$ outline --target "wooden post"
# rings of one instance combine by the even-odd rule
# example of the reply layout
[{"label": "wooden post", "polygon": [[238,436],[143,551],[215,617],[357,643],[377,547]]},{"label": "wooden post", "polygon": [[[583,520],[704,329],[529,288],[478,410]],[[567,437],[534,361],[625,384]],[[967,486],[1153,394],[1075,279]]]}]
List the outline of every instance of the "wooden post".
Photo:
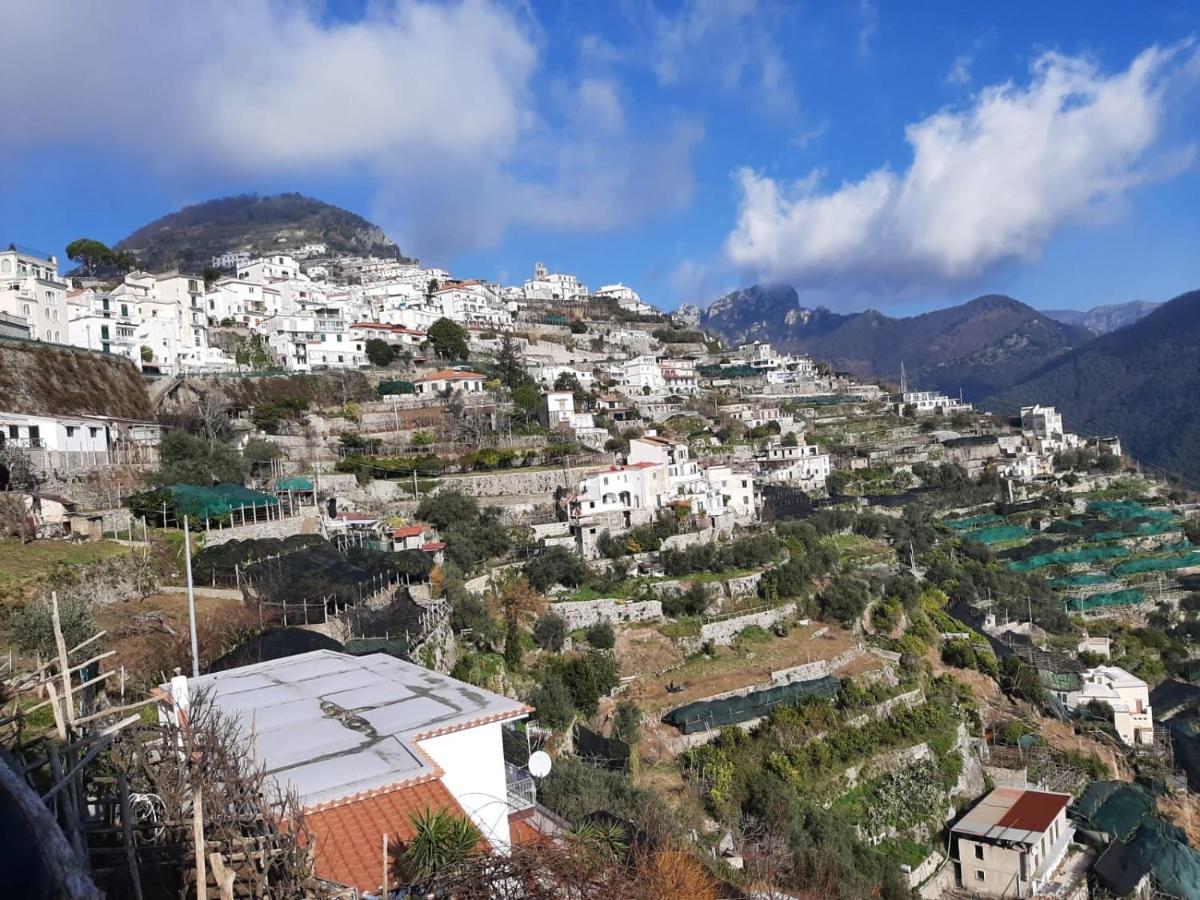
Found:
[{"label": "wooden post", "polygon": [[63,693],[66,706],[65,717],[68,724],[74,724],[75,716],[71,682],[71,677],[66,644],[61,629],[61,625],[57,594],[55,590],[52,594],[52,624],[58,652],[58,658],[60,673],[63,679]]},{"label": "wooden post", "polygon": [[201,788],[199,784],[192,787],[193,822],[193,836],[196,873],[196,882],[197,898],[204,898],[207,893],[207,876],[205,860],[205,845],[203,823],[203,805]]},{"label": "wooden post", "polygon": [[134,900],[142,900],[142,891],[136,853],[133,844],[130,801],[126,774],[121,771],[118,775],[122,837],[126,858],[129,866]]},{"label": "wooden post", "polygon": [[208,856],[217,882],[221,900],[234,900],[235,895],[233,889],[235,881],[236,873],[227,869],[221,854],[215,851]]}]

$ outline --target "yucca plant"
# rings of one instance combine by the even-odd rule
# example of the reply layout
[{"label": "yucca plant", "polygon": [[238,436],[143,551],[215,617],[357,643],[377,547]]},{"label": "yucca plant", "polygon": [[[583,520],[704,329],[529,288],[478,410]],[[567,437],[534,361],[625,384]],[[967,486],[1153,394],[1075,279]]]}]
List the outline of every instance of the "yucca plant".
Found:
[{"label": "yucca plant", "polygon": [[401,883],[420,885],[429,881],[444,869],[461,861],[472,854],[480,840],[480,832],[468,818],[455,815],[446,810],[427,809],[411,816],[409,820],[414,832],[414,837],[405,843],[396,860],[396,875]]}]

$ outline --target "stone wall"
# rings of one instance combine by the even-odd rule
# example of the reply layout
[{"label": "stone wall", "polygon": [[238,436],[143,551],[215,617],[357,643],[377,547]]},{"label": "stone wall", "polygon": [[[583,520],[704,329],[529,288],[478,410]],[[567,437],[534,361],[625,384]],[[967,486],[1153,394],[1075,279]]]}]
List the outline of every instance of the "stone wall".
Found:
[{"label": "stone wall", "polygon": [[315,515],[298,515],[275,520],[265,521],[219,529],[210,529],[204,536],[204,546],[218,546],[233,540],[240,540],[288,537],[299,534],[316,534],[319,530],[319,524]]},{"label": "stone wall", "polygon": [[794,614],[796,610],[796,603],[789,603],[782,606],[761,611],[703,624],[700,631],[699,643],[703,644],[710,641],[717,645],[730,645],[739,632],[752,625],[767,629]]},{"label": "stone wall", "polygon": [[615,599],[600,599],[591,601],[558,602],[550,604],[550,610],[563,617],[569,630],[589,627],[596,624],[607,623],[615,625],[661,620],[663,616],[661,601],[646,601],[628,602]]},{"label": "stone wall", "polygon": [[780,670],[772,671],[771,676],[772,685],[781,685],[801,681],[806,681],[824,677],[831,674],[842,666],[862,655],[863,651],[860,646],[854,646],[829,659],[817,660]]},{"label": "stone wall", "polygon": [[585,467],[525,470],[517,469],[444,478],[436,490],[457,489],[470,496],[481,498],[520,495],[539,495],[552,494],[559,488],[575,491],[579,482],[590,473],[600,470],[600,466],[593,465]]}]

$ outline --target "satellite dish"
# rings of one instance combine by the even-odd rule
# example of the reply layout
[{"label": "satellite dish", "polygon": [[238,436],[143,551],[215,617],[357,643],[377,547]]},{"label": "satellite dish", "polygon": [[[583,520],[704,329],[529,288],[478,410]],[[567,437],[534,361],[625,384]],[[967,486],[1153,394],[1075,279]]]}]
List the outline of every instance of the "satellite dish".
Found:
[{"label": "satellite dish", "polygon": [[550,773],[552,766],[552,759],[548,753],[539,750],[531,754],[529,758],[528,768],[531,775],[537,778],[542,778],[546,776]]}]

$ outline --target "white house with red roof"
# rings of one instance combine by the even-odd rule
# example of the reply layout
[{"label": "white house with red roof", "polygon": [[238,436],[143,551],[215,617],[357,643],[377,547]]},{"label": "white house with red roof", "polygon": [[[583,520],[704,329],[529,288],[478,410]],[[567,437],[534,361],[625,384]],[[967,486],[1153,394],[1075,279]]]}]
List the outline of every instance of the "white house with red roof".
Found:
[{"label": "white house with red roof", "polygon": [[467,370],[453,369],[444,369],[430,373],[413,380],[414,390],[417,395],[435,395],[443,393],[448,389],[470,393],[483,393],[485,375]]},{"label": "white house with red roof", "polygon": [[379,890],[385,869],[384,834],[392,846],[413,836],[410,817],[427,809],[444,809],[470,818],[492,849],[502,852],[512,843],[511,820],[525,821],[524,814],[536,805],[528,772],[505,762],[501,729],[527,716],[533,709],[521,703],[386,654],[355,656],[321,649],[190,679],[178,676],[165,689],[162,715],[179,719],[198,692],[205,691],[216,708],[242,724],[249,753],[282,788],[296,791],[313,838],[316,875],[369,893]]}]

